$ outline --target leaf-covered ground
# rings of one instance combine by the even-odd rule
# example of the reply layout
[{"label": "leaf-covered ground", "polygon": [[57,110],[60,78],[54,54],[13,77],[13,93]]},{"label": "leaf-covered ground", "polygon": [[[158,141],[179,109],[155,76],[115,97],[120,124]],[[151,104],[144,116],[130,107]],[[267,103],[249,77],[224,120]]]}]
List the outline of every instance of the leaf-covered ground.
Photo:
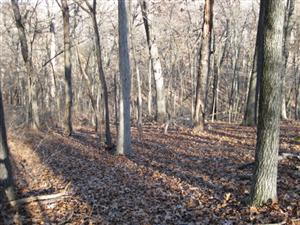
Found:
[{"label": "leaf-covered ground", "polygon": [[[136,130],[133,128],[133,143],[134,155],[130,158],[112,155],[99,146],[95,133],[88,129],[78,128],[72,137],[64,137],[59,131],[46,133],[40,132],[18,131],[9,135],[9,142],[15,175],[15,181],[19,197],[37,196],[47,194],[60,193],[69,185],[67,189],[68,195],[63,198],[37,202],[30,202],[23,205],[20,209],[20,214],[25,224],[213,224],[260,224],[284,222],[288,224],[297,224],[300,217],[300,180],[299,161],[290,159],[280,160],[278,186],[279,204],[269,204],[259,209],[246,207],[245,201],[249,195],[253,165],[242,166],[254,161],[255,141],[255,128],[216,123],[208,125],[206,132],[195,134],[186,129],[171,129],[167,135],[163,134],[163,128],[152,124],[144,125],[143,142],[138,142]],[[287,122],[281,126],[281,139],[280,152],[287,152],[300,155],[300,146],[294,137],[299,136],[300,124],[293,122]],[[11,218],[12,210],[7,209],[5,205],[1,205],[1,220],[7,224],[12,223]]]}]

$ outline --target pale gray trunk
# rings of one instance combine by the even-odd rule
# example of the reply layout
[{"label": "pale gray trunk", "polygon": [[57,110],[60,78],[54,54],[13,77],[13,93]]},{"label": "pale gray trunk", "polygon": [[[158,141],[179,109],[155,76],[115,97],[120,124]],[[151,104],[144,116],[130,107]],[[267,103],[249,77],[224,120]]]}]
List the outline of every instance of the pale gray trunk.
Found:
[{"label": "pale gray trunk", "polygon": [[128,45],[128,33],[127,10],[126,5],[124,0],[118,0],[118,13],[119,35],[119,65],[121,86],[120,97],[119,112],[120,112],[119,116],[118,139],[116,154],[124,154],[129,155],[132,153],[131,142],[131,137],[130,104],[131,82],[130,65]]},{"label": "pale gray trunk", "polygon": [[138,105],[138,120],[137,124],[139,135],[139,139],[141,142],[142,138],[142,134],[143,130],[142,125],[142,119],[143,115],[142,106],[142,82],[141,80],[138,66],[136,66],[137,85],[138,91],[138,95],[137,99]]},{"label": "pale gray trunk", "polygon": [[155,81],[156,93],[156,104],[157,102],[156,111],[156,120],[159,122],[164,122],[166,118],[167,113],[166,109],[166,105],[164,81],[161,64],[159,57],[158,49],[156,43],[153,42],[151,46],[151,55],[152,67]]},{"label": "pale gray trunk", "polygon": [[[148,15],[148,5],[147,1],[143,0],[140,0],[140,4],[142,12],[143,19],[146,35],[150,58],[151,60],[151,72],[153,72],[154,80],[155,78],[156,98],[156,121],[161,122],[165,121],[166,117],[167,117],[166,100],[164,91],[164,77],[163,77],[161,64],[159,56],[158,48],[156,43],[156,39],[155,35],[152,34],[152,28]],[[148,109],[150,112],[150,106],[149,108],[150,100],[150,90],[149,88]],[[150,80],[150,73],[149,75],[149,87],[151,83]]]},{"label": "pale gray trunk", "polygon": [[151,117],[152,113],[152,73],[151,60],[149,57],[149,61],[148,76],[148,113]]}]

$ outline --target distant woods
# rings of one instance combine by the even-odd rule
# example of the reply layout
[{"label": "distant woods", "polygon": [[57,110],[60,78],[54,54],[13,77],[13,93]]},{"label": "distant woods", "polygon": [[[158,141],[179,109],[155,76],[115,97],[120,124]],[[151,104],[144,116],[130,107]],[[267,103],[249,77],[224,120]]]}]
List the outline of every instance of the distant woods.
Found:
[{"label": "distant woods", "polygon": [[[255,125],[258,119],[258,105],[260,78],[256,76],[260,68],[256,65],[262,62],[256,52],[260,41],[257,36],[259,5],[254,2],[242,1],[205,1],[205,5],[197,1],[162,2],[154,4],[150,1],[126,1],[128,20],[128,38],[132,80],[130,100],[131,118],[141,127],[141,118],[165,122],[170,118],[188,120],[189,124],[203,129],[205,122],[212,120]],[[2,30],[2,66],[1,75],[4,101],[13,106],[24,107],[24,117],[29,127],[36,129],[50,124],[63,127],[67,135],[72,133],[74,121],[95,126],[101,138],[108,146],[112,146],[111,124],[119,124],[119,102],[121,98],[121,81],[119,77],[118,46],[117,38],[118,34],[117,7],[113,2],[100,3],[96,1],[81,0],[71,1],[53,1],[21,3],[14,0],[1,3],[3,9],[1,13],[3,23]],[[299,23],[297,19],[299,4],[296,0],[287,0],[285,4],[284,27],[284,69],[282,73],[282,94],[281,119],[299,119],[299,91],[300,87],[299,68]],[[14,63],[8,64],[11,59]]]}]

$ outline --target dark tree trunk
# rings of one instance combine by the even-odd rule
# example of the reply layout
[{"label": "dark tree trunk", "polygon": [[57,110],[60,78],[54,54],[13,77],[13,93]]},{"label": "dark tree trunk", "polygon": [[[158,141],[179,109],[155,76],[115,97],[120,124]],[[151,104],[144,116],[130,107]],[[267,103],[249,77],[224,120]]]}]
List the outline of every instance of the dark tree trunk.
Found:
[{"label": "dark tree trunk", "polygon": [[63,21],[64,44],[64,55],[65,75],[64,79],[65,83],[65,108],[63,125],[65,134],[67,135],[71,135],[73,131],[72,124],[72,109],[73,103],[72,82],[72,70],[71,55],[71,51],[70,46],[71,48],[70,29],[70,18],[69,9],[68,5],[67,0],[61,0],[62,7]]},{"label": "dark tree trunk", "polygon": [[262,66],[262,68],[258,68],[260,73],[257,75],[261,77],[261,83],[259,103],[259,114],[257,136],[257,142],[255,158],[255,168],[253,178],[253,183],[251,191],[251,204],[256,206],[265,203],[270,199],[275,202],[277,199],[277,173],[278,161],[279,139],[280,108],[281,106],[281,74],[283,70],[283,34],[284,12],[284,5],[282,1],[272,0],[265,0],[260,2],[260,19],[265,18],[260,27],[259,33],[261,42],[258,43],[258,59],[264,60],[257,66]]},{"label": "dark tree trunk", "polygon": [[106,81],[103,68],[102,61],[101,49],[100,40],[99,30],[98,28],[96,16],[96,8],[95,8],[92,15],[94,29],[96,40],[95,38],[96,46],[96,53],[97,59],[98,71],[101,83],[103,90],[104,103],[105,113],[105,131],[106,143],[109,148],[112,146],[112,141],[110,127],[110,117],[109,110],[108,93]]},{"label": "dark tree trunk", "polygon": [[[0,86],[0,203],[4,196],[6,199],[10,201],[15,199],[15,194],[13,185],[12,172],[11,163],[9,157],[9,151],[7,141],[6,129],[5,125],[4,112],[2,98],[1,84]],[[1,193],[3,191],[4,189],[4,193]]]}]

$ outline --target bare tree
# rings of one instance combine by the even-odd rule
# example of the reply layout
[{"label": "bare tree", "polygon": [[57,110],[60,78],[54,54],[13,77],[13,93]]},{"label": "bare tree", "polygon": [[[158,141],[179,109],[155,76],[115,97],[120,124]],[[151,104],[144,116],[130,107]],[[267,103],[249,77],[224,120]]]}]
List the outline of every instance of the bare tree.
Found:
[{"label": "bare tree", "polygon": [[[37,78],[34,71],[32,59],[32,52],[30,51],[29,50],[27,37],[23,19],[20,13],[19,5],[17,0],[11,0],[12,7],[14,15],[15,21],[18,31],[19,36],[19,40],[21,44],[21,51],[24,62],[26,67],[27,77],[28,100],[27,103],[27,122],[31,128],[36,129],[40,126],[40,124],[38,112],[37,91],[36,90]],[[35,35],[33,35],[33,40],[31,41],[31,45],[32,45],[34,41]]]},{"label": "bare tree", "polygon": [[79,4],[82,9],[84,10],[91,16],[94,30],[95,39],[95,43],[98,71],[101,83],[101,85],[103,89],[104,105],[105,111],[105,131],[106,143],[110,149],[112,146],[112,141],[110,127],[110,119],[109,108],[108,93],[105,75],[104,73],[102,55],[101,49],[100,34],[98,27],[97,20],[97,2],[98,1],[94,0],[92,5],[87,1],[89,0],[84,0],[88,9],[84,8],[81,4]]},{"label": "bare tree", "polygon": [[[151,63],[151,72],[153,73],[155,81],[156,93],[156,120],[160,122],[162,122],[167,119],[167,115],[166,100],[165,95],[164,78],[162,73],[162,69],[161,62],[159,56],[158,47],[156,41],[156,37],[154,33],[152,31],[151,21],[149,20],[148,11],[148,5],[147,1],[143,0],[140,0],[140,2],[142,13],[143,19],[146,35],[147,42],[149,50],[150,59]],[[150,78],[149,81],[150,83]]]},{"label": "bare tree", "polygon": [[68,4],[67,0],[61,0],[61,6],[63,17],[63,22],[64,44],[64,56],[65,74],[65,78],[64,76],[66,94],[65,97],[65,109],[63,125],[64,126],[64,130],[67,135],[71,135],[73,131],[72,124],[72,111],[73,103],[72,82],[72,73],[71,52],[71,48],[70,27],[70,17]]},{"label": "bare tree", "polygon": [[201,46],[200,51],[200,61],[197,79],[196,94],[195,107],[193,119],[194,123],[197,127],[197,129],[202,130],[204,129],[205,111],[205,105],[207,94],[207,79],[209,72],[210,63],[211,45],[211,36],[213,24],[213,8],[214,0],[205,0],[204,13],[203,17],[202,38]]},{"label": "bare tree", "polygon": [[283,70],[283,35],[284,13],[284,6],[283,1],[271,0],[265,0],[260,2],[260,18],[259,18],[261,25],[258,30],[261,42],[258,43],[258,58],[264,60],[257,66],[263,66],[259,70],[258,76],[261,76],[261,82],[259,104],[259,112],[257,138],[257,142],[255,158],[255,169],[253,179],[253,183],[251,191],[251,205],[260,205],[266,202],[270,199],[273,201],[277,201],[277,170],[278,164],[279,134],[280,111],[281,103],[281,74]]},{"label": "bare tree", "polygon": [[127,8],[124,0],[118,0],[118,13],[119,35],[119,64],[121,87],[120,94],[119,115],[118,140],[116,154],[124,154],[129,155],[132,153],[131,142],[131,132],[130,109],[130,102],[131,84],[130,63],[129,59],[128,40],[128,31]]}]

